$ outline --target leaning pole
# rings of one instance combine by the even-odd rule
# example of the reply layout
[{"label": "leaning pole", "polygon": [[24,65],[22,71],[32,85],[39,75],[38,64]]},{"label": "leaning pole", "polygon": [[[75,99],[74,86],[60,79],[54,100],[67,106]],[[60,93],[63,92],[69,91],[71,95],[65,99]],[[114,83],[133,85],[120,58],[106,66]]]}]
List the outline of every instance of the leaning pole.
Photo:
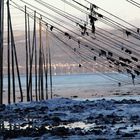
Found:
[{"label": "leaning pole", "polygon": [[3,41],[4,27],[4,0],[0,0],[0,104],[3,104]]}]

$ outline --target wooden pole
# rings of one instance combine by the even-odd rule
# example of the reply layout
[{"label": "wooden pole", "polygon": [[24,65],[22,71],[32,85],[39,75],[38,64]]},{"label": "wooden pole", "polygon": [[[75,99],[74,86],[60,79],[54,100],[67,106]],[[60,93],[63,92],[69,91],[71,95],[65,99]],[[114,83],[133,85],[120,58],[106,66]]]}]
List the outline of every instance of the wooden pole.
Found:
[{"label": "wooden pole", "polygon": [[[12,38],[10,43],[11,49],[11,59],[12,63],[11,61],[12,69],[12,84],[13,98],[13,102],[15,103],[16,102],[15,93],[15,77],[14,64],[14,51],[13,44],[12,40],[13,42]],[[10,21],[11,23],[10,19],[11,21],[10,17],[11,19],[10,15],[10,11],[9,4],[7,4],[8,20],[9,32],[9,36],[11,37],[12,35],[11,31],[12,29],[10,23],[11,25]],[[8,99],[9,97],[8,101],[9,103],[10,99],[9,93],[8,95],[9,96]]]},{"label": "wooden pole", "polygon": [[34,22],[35,26],[34,24],[35,28],[35,89],[36,101],[38,101],[38,97],[37,86],[37,47],[36,34],[36,12],[35,10],[34,17]]},{"label": "wooden pole", "polygon": [[[32,71],[34,56],[34,51],[36,43],[36,18],[35,20],[36,16],[36,11],[34,14],[34,21],[33,34],[33,38],[32,42],[33,40],[32,45],[31,55],[30,58],[31,56],[30,61],[30,74],[29,83],[29,87],[31,91],[29,92],[31,92],[30,97],[31,95],[31,102],[32,100],[32,95],[33,97],[32,92]],[[37,96],[37,95],[36,94],[36,96]]]},{"label": "wooden pole", "polygon": [[3,104],[3,41],[4,27],[4,0],[0,0],[0,104]]},{"label": "wooden pole", "polygon": [[38,84],[39,96],[39,100],[41,100],[41,44],[42,46],[41,37],[41,20],[40,18],[39,25],[39,66],[38,79]]},{"label": "wooden pole", "polygon": [[29,14],[27,14],[28,20],[28,44],[29,48],[28,46],[29,50],[29,67],[30,65],[29,69],[30,67],[29,72],[29,81],[28,85],[29,91],[30,101],[32,101],[32,54],[31,47],[30,34],[30,21]]},{"label": "wooden pole", "polygon": [[13,43],[11,39],[11,55],[12,59],[11,57],[12,63],[12,83],[13,87],[12,85],[13,93],[13,102],[15,103],[16,102],[15,93],[15,78],[14,65],[14,52]]},{"label": "wooden pole", "polygon": [[12,61],[13,66],[12,64],[13,72],[13,98],[15,103],[15,90],[14,92],[15,88],[15,83],[14,68],[14,59],[15,61],[16,67],[18,80],[20,92],[21,102],[23,101],[23,95],[21,82],[19,69],[17,56],[15,44],[13,30],[12,25],[10,11],[10,7],[8,13],[9,11],[9,21],[10,25],[11,39],[12,53],[12,59],[13,63]]},{"label": "wooden pole", "polygon": [[45,82],[46,88],[45,86],[46,90],[46,101],[48,98],[48,49],[49,45],[48,34],[48,30],[46,28],[46,62],[44,59],[45,63],[44,61],[45,67],[45,76],[46,84]]},{"label": "wooden pole", "polygon": [[11,20],[10,21],[11,35],[11,41],[14,51],[15,63],[16,65],[17,75],[19,87],[20,92],[21,102],[23,102],[23,94],[21,81],[20,77],[20,73],[18,63],[17,54],[15,44],[13,32]]},{"label": "wooden pole", "polygon": [[50,78],[50,86],[51,98],[52,100],[53,96],[52,85],[52,68],[51,64],[52,66],[51,59],[51,54],[50,45],[49,47],[49,66]]},{"label": "wooden pole", "polygon": [[11,79],[10,68],[10,30],[9,17],[9,11],[8,13],[9,9],[9,0],[7,0],[7,33],[8,31],[7,36],[7,43],[8,41],[7,50],[7,57],[8,69],[7,74],[8,72],[8,102],[10,105],[11,101],[11,81],[10,83]]},{"label": "wooden pole", "polygon": [[43,83],[44,85],[43,78],[43,58],[42,45],[43,45],[42,42],[42,20],[41,22],[42,18],[40,18],[39,27],[40,25],[39,30],[40,44],[40,52],[39,50],[40,56],[40,99],[43,100],[44,98],[44,86]]},{"label": "wooden pole", "polygon": [[27,22],[27,9],[25,5],[25,42],[26,56],[26,89],[27,101],[30,101],[29,91],[28,84],[28,78],[29,80],[28,73],[28,36],[27,29],[28,31]]}]

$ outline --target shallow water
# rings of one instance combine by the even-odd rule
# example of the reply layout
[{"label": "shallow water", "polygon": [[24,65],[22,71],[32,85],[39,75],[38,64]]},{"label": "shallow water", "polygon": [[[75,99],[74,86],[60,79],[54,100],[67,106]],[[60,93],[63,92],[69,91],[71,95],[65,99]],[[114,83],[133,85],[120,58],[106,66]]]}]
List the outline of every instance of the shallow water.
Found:
[{"label": "shallow water", "polygon": [[[104,75],[96,73],[92,73],[94,74],[82,74],[64,75],[54,75],[53,78],[53,85],[54,89],[59,87],[60,88],[72,88],[86,86],[91,86],[91,85],[95,87],[106,85],[106,86],[117,85],[118,87],[118,82],[122,82],[122,86],[124,84],[131,84],[131,78],[125,75],[116,73],[105,73]],[[25,89],[26,85],[26,78],[25,76],[21,76],[21,81],[23,89]],[[6,90],[8,86],[8,80],[6,75],[4,78],[4,90]],[[15,84],[18,89],[18,80],[16,76],[15,78]],[[34,80],[35,82],[35,78],[33,75],[33,86],[35,86]],[[12,80],[11,81],[12,83]]]},{"label": "shallow water", "polygon": [[[103,75],[96,73],[94,74],[85,74],[65,75],[56,75],[52,77],[53,79],[53,93],[54,97],[66,97],[70,98],[77,97],[83,99],[83,98],[102,97],[106,96],[110,97],[110,93],[112,95],[122,96],[123,94],[128,96],[133,95],[138,95],[140,90],[139,79],[136,80],[136,84],[135,86],[132,84],[131,77],[126,76],[126,75],[115,73],[104,73],[104,75]],[[7,103],[7,94],[8,84],[7,86],[8,80],[6,76],[5,75],[4,82],[4,103]],[[21,76],[21,80],[24,97],[25,99],[26,97],[26,78],[25,76]],[[18,99],[20,95],[19,92],[18,79],[16,78],[15,77],[16,87],[16,93]],[[33,92],[34,94],[35,86],[35,77],[33,77]],[[118,82],[122,83],[121,84],[121,87],[118,86]]]}]

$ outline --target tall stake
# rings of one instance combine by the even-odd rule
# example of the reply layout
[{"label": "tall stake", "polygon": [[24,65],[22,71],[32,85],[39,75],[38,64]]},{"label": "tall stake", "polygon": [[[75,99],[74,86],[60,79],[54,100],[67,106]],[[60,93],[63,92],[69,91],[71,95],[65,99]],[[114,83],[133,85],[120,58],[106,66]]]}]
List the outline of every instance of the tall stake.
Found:
[{"label": "tall stake", "polygon": [[[15,61],[17,73],[18,80],[20,92],[21,102],[23,101],[23,95],[21,82],[19,69],[17,56],[15,44],[13,31],[12,26],[12,24],[10,12],[10,7],[8,13],[9,11],[9,21],[10,25],[11,39],[12,53],[12,58],[13,60],[12,61],[14,62],[14,59],[15,57]],[[13,93],[14,103],[15,101],[15,92],[13,92]],[[13,78],[14,84],[15,84],[14,75],[13,74]],[[14,71],[14,63],[13,64],[12,68],[13,66],[13,73]],[[15,91],[15,85],[14,85],[13,86]]]},{"label": "tall stake", "polygon": [[36,37],[35,39],[36,35],[35,36],[36,32],[36,21],[35,17],[36,15],[35,14],[37,13],[34,13],[34,21],[33,34],[32,46],[32,50],[30,50],[31,54],[30,59],[30,73],[29,82],[29,86],[31,94],[30,93],[31,99],[32,102],[32,70],[33,64],[34,52],[36,41]]},{"label": "tall stake", "polygon": [[30,65],[29,69],[30,67],[29,72],[30,70],[29,77],[29,81],[28,85],[29,91],[30,100],[32,101],[32,54],[31,47],[30,34],[30,21],[29,14],[27,14],[28,18],[28,39],[29,53],[29,67]]},{"label": "tall stake", "polygon": [[[16,102],[15,93],[15,78],[14,65],[14,52],[13,43],[11,39],[11,55],[12,59],[11,57],[12,63],[12,80],[13,88],[12,86],[13,92],[13,102],[15,103]],[[10,22],[10,21],[9,20],[9,22]]]},{"label": "tall stake", "polygon": [[39,25],[39,65],[38,78],[38,84],[39,96],[39,100],[41,100],[41,87],[40,89],[41,83],[41,44],[42,46],[41,39],[41,20],[40,18]]},{"label": "tall stake", "polygon": [[27,101],[30,101],[29,91],[28,84],[28,78],[29,80],[28,75],[28,36],[27,29],[28,31],[27,22],[27,9],[25,5],[25,42],[26,48],[25,46],[26,50],[26,91],[27,97]]},{"label": "tall stake", "polygon": [[34,22],[35,26],[34,24],[35,28],[35,89],[36,101],[38,101],[38,96],[37,92],[38,94],[37,89],[37,48],[36,35],[36,12],[35,10],[34,17]]},{"label": "tall stake", "polygon": [[46,90],[46,99],[48,99],[48,48],[49,44],[48,35],[48,30],[46,28],[46,62],[44,59],[45,63],[44,61],[45,67],[45,76],[46,84],[45,82],[46,88],[45,86]]},{"label": "tall stake", "polygon": [[21,102],[23,102],[23,94],[22,87],[21,83],[20,74],[18,63],[17,54],[15,44],[13,31],[12,26],[11,19],[10,17],[10,21],[11,35],[11,43],[13,47],[14,51],[15,62],[16,66],[17,74],[18,81],[20,93]]},{"label": "tall stake", "polygon": [[50,45],[49,47],[49,64],[50,76],[50,88],[51,96],[51,100],[53,98],[52,85],[52,69],[51,64],[52,66],[51,61],[51,54]]},{"label": "tall stake", "polygon": [[37,89],[37,46],[36,42],[37,44],[36,39],[36,10],[34,13],[34,21],[35,35],[35,91],[36,101],[38,101],[38,95],[37,92],[38,94]]},{"label": "tall stake", "polygon": [[0,104],[3,104],[3,40],[4,28],[3,24],[4,26],[4,0],[0,0]]},{"label": "tall stake", "polygon": [[8,76],[8,102],[10,105],[11,101],[11,98],[10,100],[11,96],[10,94],[11,90],[11,85],[10,78],[11,80],[10,71],[10,30],[9,17],[9,11],[8,13],[9,9],[9,0],[7,0],[7,14],[8,12],[7,19],[7,33],[8,31],[7,36],[7,40],[8,44],[7,49],[7,58],[8,62],[7,60],[8,64],[8,72],[7,70]]},{"label": "tall stake", "polygon": [[[13,44],[12,40],[13,41],[11,38],[11,44],[10,42],[11,48],[11,57],[12,63],[11,61],[12,69],[12,84],[13,98],[13,102],[15,103],[16,102],[15,91],[15,77],[14,64],[14,50],[13,46],[14,48]],[[7,3],[7,7],[8,17],[9,33],[9,37],[13,36],[12,35],[11,31],[12,33],[11,29],[12,30],[10,23],[11,25],[10,21],[11,23],[10,19],[11,21],[10,17],[11,19],[10,14],[10,12],[9,3]],[[9,100],[8,98],[8,104],[10,100],[10,98],[9,94],[8,92],[8,96]]]},{"label": "tall stake", "polygon": [[[45,73],[45,92],[46,92],[46,101],[48,99],[48,64],[47,64],[48,63],[48,58],[45,58],[45,56],[43,52],[44,73]],[[47,54],[46,54],[46,57],[47,57]],[[43,51],[44,52],[44,51]]]},{"label": "tall stake", "polygon": [[42,20],[41,22],[42,18],[40,18],[39,26],[41,26],[39,28],[40,32],[39,30],[40,42],[40,51],[39,52],[40,56],[39,60],[40,58],[40,77],[39,75],[40,79],[40,97],[42,101],[44,98],[44,87],[43,83],[44,85],[43,80],[43,58],[42,45]]}]

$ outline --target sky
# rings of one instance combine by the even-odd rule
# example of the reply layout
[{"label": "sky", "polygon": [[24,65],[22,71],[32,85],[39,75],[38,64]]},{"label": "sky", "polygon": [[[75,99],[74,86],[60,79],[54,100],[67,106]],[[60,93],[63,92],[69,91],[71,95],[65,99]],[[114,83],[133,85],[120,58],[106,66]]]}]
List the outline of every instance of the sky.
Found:
[{"label": "sky", "polygon": [[[115,14],[122,18],[130,21],[133,20],[140,19],[140,9],[131,4],[125,0],[90,0],[91,2],[95,2],[99,7],[103,7],[101,8],[108,10],[106,11],[110,11],[110,12]],[[138,3],[138,0],[134,0],[137,1]]]},{"label": "sky", "polygon": [[[140,18],[140,9],[134,6],[125,0],[87,0],[106,10],[119,16],[128,20],[132,20],[135,19]],[[51,3],[56,6],[63,8],[61,9],[65,8],[65,10],[67,9],[67,5],[65,4],[60,0],[47,0],[47,1],[45,0],[46,2]],[[86,5],[87,6],[89,5],[84,1],[86,0],[77,0],[77,1],[82,3]],[[71,2],[73,0],[66,0]],[[138,0],[134,0],[137,1],[138,3]]]},{"label": "sky", "polygon": [[[123,19],[137,26],[138,28],[140,25],[140,9],[131,4],[125,0],[88,0],[88,1],[93,3],[99,7],[100,7],[105,10],[109,12],[114,14],[114,15],[118,16]],[[57,7],[62,9],[63,10],[67,12],[71,12],[71,14],[76,15],[83,16],[82,13],[77,11],[73,8],[72,8],[60,0],[44,0],[44,1]],[[16,8],[11,8],[13,20],[15,24],[15,26],[20,28],[20,25],[22,25],[24,20],[24,14],[16,10],[14,9]],[[35,2],[33,1],[35,0],[25,0],[25,1],[30,3],[34,5],[35,6],[39,7],[45,11],[51,13],[51,11],[49,11],[43,6]],[[83,0],[76,0],[82,4],[89,7],[89,4]],[[19,0],[11,0],[17,3],[22,6],[24,6],[24,4],[19,2],[21,1]],[[99,12],[106,15],[105,13],[99,10],[96,10]],[[66,0],[70,2],[73,0]],[[134,1],[138,2],[140,1],[136,0]],[[6,15],[6,10],[5,13]],[[54,14],[53,12],[52,14]],[[108,14],[107,16],[109,16]]]}]

